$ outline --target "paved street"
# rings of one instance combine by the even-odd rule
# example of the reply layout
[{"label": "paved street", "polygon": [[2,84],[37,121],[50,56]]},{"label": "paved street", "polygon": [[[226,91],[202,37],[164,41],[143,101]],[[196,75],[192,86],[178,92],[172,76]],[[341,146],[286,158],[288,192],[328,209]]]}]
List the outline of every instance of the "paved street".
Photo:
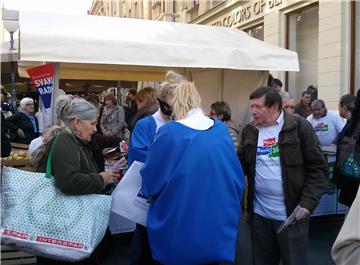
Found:
[{"label": "paved street", "polygon": [[[335,265],[330,256],[331,247],[341,227],[343,221],[343,217],[317,217],[310,220],[310,234],[309,257],[310,265]],[[131,240],[131,235],[127,234],[127,235],[114,236],[114,247],[108,259],[106,260],[105,265],[124,265],[128,264],[128,257],[129,247]],[[250,232],[247,224],[241,224],[240,237],[236,264],[241,265],[251,265],[251,255]]]}]

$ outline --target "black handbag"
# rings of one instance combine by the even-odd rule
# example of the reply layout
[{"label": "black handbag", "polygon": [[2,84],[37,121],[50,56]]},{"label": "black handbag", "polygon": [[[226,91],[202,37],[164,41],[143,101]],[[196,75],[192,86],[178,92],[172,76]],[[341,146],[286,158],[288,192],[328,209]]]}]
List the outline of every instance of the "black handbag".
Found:
[{"label": "black handbag", "polygon": [[359,182],[360,184],[360,148],[358,140],[359,140],[360,128],[359,124],[354,133],[349,136],[345,136],[341,141],[338,147],[338,152],[336,164],[336,171],[344,177],[350,178]]}]

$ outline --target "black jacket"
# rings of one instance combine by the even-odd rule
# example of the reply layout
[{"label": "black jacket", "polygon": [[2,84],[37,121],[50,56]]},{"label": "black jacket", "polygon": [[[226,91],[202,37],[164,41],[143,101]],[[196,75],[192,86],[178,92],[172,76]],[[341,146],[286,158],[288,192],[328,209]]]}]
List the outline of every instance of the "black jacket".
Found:
[{"label": "black jacket", "polygon": [[[318,139],[310,123],[300,116],[291,114],[284,112],[284,124],[279,136],[280,157],[286,210],[288,217],[298,204],[311,212],[316,208],[325,189],[328,184],[328,170],[326,161],[319,145]],[[242,131],[238,152],[239,158],[248,181],[247,210],[252,213],[255,193],[254,186],[256,158],[258,138],[259,131],[253,122],[244,127]]]},{"label": "black jacket", "polygon": [[[338,160],[337,158],[336,163],[336,164],[334,168],[334,179],[336,182],[338,188],[340,189],[339,198],[338,197],[339,202],[349,207],[351,207],[352,204],[356,196],[359,186],[359,182],[353,179],[346,177],[342,176],[341,173],[336,170],[337,168]],[[337,142],[337,148],[341,144],[341,140],[346,136],[351,136],[353,132],[351,129],[351,127],[355,128],[355,126],[351,126],[353,122],[353,120],[354,119],[349,119],[341,132],[338,137]],[[358,140],[356,144],[360,147],[360,138],[358,138]],[[354,121],[355,125],[357,121]],[[338,157],[338,152],[337,155]]]},{"label": "black jacket", "polygon": [[8,124],[2,112],[1,113],[1,157],[6,157],[10,155],[11,150],[11,146],[8,134]]},{"label": "black jacket", "polygon": [[[8,118],[7,117],[8,126],[10,129],[11,135],[13,136],[11,140],[14,142],[26,144],[30,144],[31,141],[39,136],[39,133],[34,131],[33,125],[29,118],[23,113],[19,112],[13,115]],[[26,138],[22,138],[17,135],[17,131],[20,128],[24,133]],[[39,127],[37,118],[35,117],[34,117],[37,129],[37,132]]]}]

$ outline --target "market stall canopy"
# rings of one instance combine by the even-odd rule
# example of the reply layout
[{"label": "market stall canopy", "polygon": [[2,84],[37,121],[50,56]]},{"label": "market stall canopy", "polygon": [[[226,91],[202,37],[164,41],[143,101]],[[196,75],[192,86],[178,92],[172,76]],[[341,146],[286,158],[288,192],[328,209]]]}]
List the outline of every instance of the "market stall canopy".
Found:
[{"label": "market stall canopy", "polygon": [[162,80],[165,72],[171,68],[183,73],[190,68],[278,71],[299,71],[298,53],[271,45],[251,37],[239,30],[230,28],[169,22],[111,17],[84,15],[71,15],[39,13],[20,11],[19,20],[20,24],[19,73],[22,77],[27,75],[23,68],[28,68],[46,62],[60,62],[60,79],[140,80],[146,80],[151,81]]}]

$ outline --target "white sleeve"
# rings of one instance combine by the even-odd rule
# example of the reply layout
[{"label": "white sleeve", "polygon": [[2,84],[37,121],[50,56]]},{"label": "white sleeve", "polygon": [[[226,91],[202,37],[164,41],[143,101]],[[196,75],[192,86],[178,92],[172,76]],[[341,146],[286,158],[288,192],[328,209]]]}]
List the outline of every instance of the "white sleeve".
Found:
[{"label": "white sleeve", "polygon": [[360,189],[359,189],[356,197],[351,207],[343,225],[332,248],[332,256],[334,260],[337,265],[354,264],[359,264],[360,256],[360,201]]},{"label": "white sleeve", "polygon": [[311,113],[309,116],[307,116],[306,120],[311,123],[313,116]]},{"label": "white sleeve", "polygon": [[29,154],[31,154],[40,147],[43,143],[43,137],[41,136],[39,137],[34,139],[30,142],[29,147]]}]

